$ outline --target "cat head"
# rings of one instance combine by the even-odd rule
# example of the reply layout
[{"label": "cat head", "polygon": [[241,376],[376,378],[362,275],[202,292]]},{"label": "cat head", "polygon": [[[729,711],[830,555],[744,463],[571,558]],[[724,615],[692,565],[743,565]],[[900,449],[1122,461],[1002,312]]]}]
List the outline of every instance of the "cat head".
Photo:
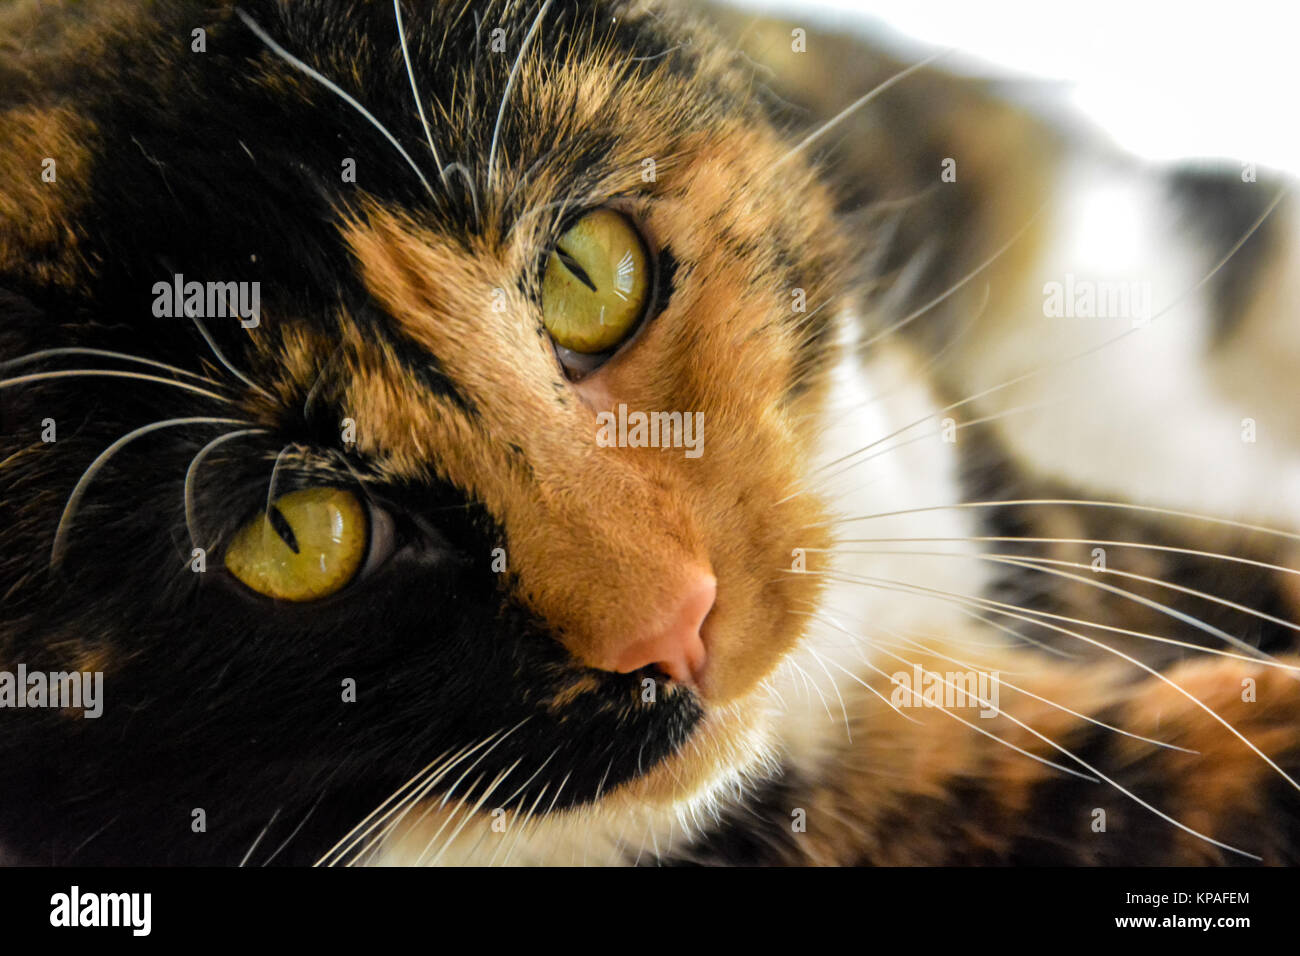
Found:
[{"label": "cat head", "polygon": [[[97,373],[31,380],[4,389],[2,621],[6,662],[104,672],[105,713],[98,721],[39,715],[25,722],[20,790],[47,801],[40,819],[6,806],[3,820],[32,827],[34,845],[73,847],[111,817],[122,818],[78,857],[131,854],[139,821],[178,860],[248,843],[278,806],[325,801],[332,809],[303,832],[333,838],[405,781],[489,807],[567,809],[615,792],[667,806],[758,760],[762,684],[799,640],[819,579],[791,571],[791,550],[826,546],[826,506],[805,487],[842,299],[843,249],[826,192],[757,94],[751,67],[697,24],[643,4],[568,2],[494,4],[382,2],[248,2],[210,13],[206,5],[126,6],[68,30],[67,48],[39,63],[44,85],[5,104],[0,166],[13,191],[0,237],[4,359],[61,348],[6,375],[93,368]],[[50,783],[53,764],[83,768],[75,790]],[[200,806],[213,822],[188,851],[190,813]]]}]

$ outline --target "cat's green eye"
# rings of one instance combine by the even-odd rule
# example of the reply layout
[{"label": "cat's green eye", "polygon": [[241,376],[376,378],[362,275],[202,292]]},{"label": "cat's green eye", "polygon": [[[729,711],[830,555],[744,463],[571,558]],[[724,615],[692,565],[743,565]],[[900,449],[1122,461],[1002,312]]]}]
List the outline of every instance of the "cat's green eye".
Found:
[{"label": "cat's green eye", "polygon": [[251,589],[274,599],[297,602],[314,601],[339,591],[355,577],[365,557],[369,535],[367,510],[354,494],[344,489],[319,487],[290,492],[277,499],[268,513],[261,513],[238,531],[225,552],[225,566],[234,576]]},{"label": "cat's green eye", "polygon": [[650,292],[649,255],[639,232],[627,218],[614,210],[601,208],[586,214],[561,237],[547,259],[543,281],[542,299],[543,323],[554,342],[563,348],[585,355],[605,352],[620,344],[634,331],[645,310]]}]

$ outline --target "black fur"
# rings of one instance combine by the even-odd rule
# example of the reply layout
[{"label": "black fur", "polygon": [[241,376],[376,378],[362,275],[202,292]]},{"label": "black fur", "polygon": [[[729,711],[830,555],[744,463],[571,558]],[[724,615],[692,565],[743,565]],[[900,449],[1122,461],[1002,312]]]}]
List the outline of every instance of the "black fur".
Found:
[{"label": "black fur", "polygon": [[[448,485],[390,486],[339,443],[336,424],[344,415],[327,385],[304,412],[305,396],[287,406],[278,429],[227,443],[203,462],[196,485],[202,539],[221,543],[263,504],[274,457],[291,441],[308,446],[308,462],[283,468],[279,488],[289,490],[306,470],[365,493],[407,521],[403,549],[370,577],[311,607],[255,598],[223,572],[217,543],[203,575],[189,570],[182,479],[195,452],[230,425],[168,428],[126,446],[95,480],[75,519],[67,552],[57,573],[44,568],[63,503],[92,458],[122,434],[160,418],[205,415],[240,417],[239,411],[159,384],[79,378],[2,391],[2,458],[39,441],[41,419],[56,419],[59,440],[0,471],[4,666],[67,671],[78,651],[100,652],[106,665],[104,715],[95,721],[37,709],[0,714],[0,845],[7,859],[36,863],[238,863],[256,843],[248,862],[309,863],[435,757],[499,735],[443,779],[439,793],[467,771],[454,796],[474,798],[516,761],[495,798],[526,809],[542,794],[540,813],[589,801],[674,752],[700,715],[688,692],[661,694],[655,705],[641,703],[642,674],[616,675],[579,668],[545,627],[509,598],[489,563],[502,533],[476,501]],[[334,95],[283,66],[284,88],[272,91],[251,81],[251,61],[279,62],[238,19],[188,3],[156,5],[151,36],[117,36],[97,61],[71,65],[44,90],[11,92],[51,102],[68,93],[95,129],[89,203],[79,221],[87,272],[73,287],[36,282],[29,273],[0,276],[0,353],[5,359],[66,344],[119,350],[197,370],[217,365],[188,320],[153,318],[151,286],[179,272],[196,278],[263,282],[263,311],[310,318],[328,339],[340,303],[372,325],[431,391],[471,407],[427,355],[415,354],[370,306],[335,227],[349,195],[339,181],[338,156],[359,156],[359,181],[371,195],[418,210],[461,236],[478,227],[470,191],[452,186],[432,201],[408,166],[366,121]],[[306,0],[284,15],[276,3],[251,0],[242,6],[282,44],[335,77],[363,76],[366,105],[414,151],[423,147],[391,13],[384,5]],[[510,57],[476,63],[476,19],[467,16],[444,37],[423,10],[406,18],[411,49],[426,97],[444,99],[472,73],[493,105],[502,94]],[[549,14],[548,35],[559,48],[587,41],[615,7],[561,2]],[[232,362],[257,381],[259,370],[232,320],[209,328]],[[443,143],[452,157],[486,156],[492,115]],[[563,145],[577,190],[603,155],[597,139]],[[669,45],[643,24],[615,39],[648,56]],[[554,707],[555,696],[584,676],[598,686]],[[206,26],[208,53],[189,52],[190,30]],[[342,701],[343,679],[356,680],[356,703]],[[191,829],[198,808],[206,812],[206,833]],[[512,122],[505,123],[503,148],[512,148]]]}]

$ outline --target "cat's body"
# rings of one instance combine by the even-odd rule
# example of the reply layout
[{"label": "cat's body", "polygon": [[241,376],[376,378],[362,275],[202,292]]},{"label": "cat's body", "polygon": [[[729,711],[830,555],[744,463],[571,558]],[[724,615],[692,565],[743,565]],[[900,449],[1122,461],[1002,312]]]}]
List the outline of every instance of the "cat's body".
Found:
[{"label": "cat's body", "polygon": [[[4,370],[6,380],[64,368],[99,373],[6,383],[0,456],[0,668],[103,671],[104,716],[0,709],[0,855],[13,862],[420,863],[1019,863],[1296,862],[1300,852],[1300,744],[1295,537],[1240,524],[1297,525],[1285,293],[1296,281],[1291,207],[1265,175],[1153,172],[936,69],[907,74],[827,128],[820,126],[904,67],[855,41],[811,32],[801,52],[787,25],[715,13],[723,40],[671,10],[589,4],[404,4],[401,36],[392,5],[316,1],[205,12],[199,4],[112,5],[103,16],[20,3],[3,11],[14,34],[0,61],[0,362],[61,348]],[[571,375],[547,315],[540,261],[585,210],[613,208],[643,232],[655,292],[635,332],[595,369]],[[222,566],[242,526],[283,492],[327,486],[357,489],[370,501],[363,569],[337,593],[302,604],[261,599]],[[158,316],[154,284],[175,277],[261,283],[258,322]],[[703,415],[701,454],[597,442],[598,415],[620,408]],[[708,665],[623,667],[635,635],[653,642],[700,581],[712,581],[699,633]],[[1119,315],[1052,315],[1046,289],[1079,281],[1129,294]],[[913,679],[942,695],[969,674],[972,696],[935,708],[902,692]],[[89,472],[105,447],[159,420]]]}]

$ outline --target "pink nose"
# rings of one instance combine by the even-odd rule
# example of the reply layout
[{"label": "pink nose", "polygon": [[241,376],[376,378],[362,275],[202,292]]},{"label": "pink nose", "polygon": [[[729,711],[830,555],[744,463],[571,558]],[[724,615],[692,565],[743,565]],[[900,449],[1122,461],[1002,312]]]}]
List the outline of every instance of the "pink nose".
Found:
[{"label": "pink nose", "polygon": [[632,672],[648,666],[656,666],[674,681],[689,684],[696,683],[705,666],[707,654],[701,632],[703,624],[714,604],[716,595],[716,579],[707,569],[692,570],[686,577],[686,584],[649,633],[634,636],[615,655],[608,669],[620,673]]}]

